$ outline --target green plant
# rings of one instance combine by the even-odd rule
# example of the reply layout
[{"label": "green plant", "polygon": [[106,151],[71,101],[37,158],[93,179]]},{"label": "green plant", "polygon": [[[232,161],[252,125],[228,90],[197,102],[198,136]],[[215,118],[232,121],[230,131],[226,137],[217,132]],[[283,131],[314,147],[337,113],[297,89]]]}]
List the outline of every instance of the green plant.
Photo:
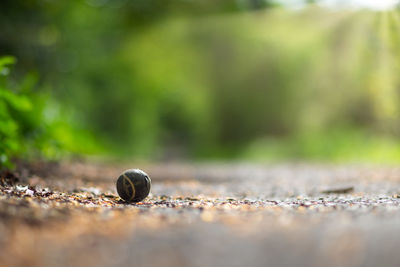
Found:
[{"label": "green plant", "polygon": [[23,113],[26,113],[32,110],[32,103],[26,95],[13,91],[8,88],[8,78],[10,71],[10,65],[15,64],[15,58],[9,56],[0,58],[0,167],[11,167],[10,157],[17,154],[17,153],[21,147],[21,122],[19,119]]},{"label": "green plant", "polygon": [[33,74],[28,74],[23,80],[18,82],[11,80],[9,75],[11,66],[17,62],[15,58],[10,56],[0,57],[0,168],[13,168],[12,159],[16,157],[34,157],[41,156],[51,159],[57,158],[61,155],[69,152],[82,154],[97,150],[97,144],[92,136],[86,132],[79,129],[68,116],[64,115],[58,103],[53,101],[51,97],[42,90],[35,90],[37,82],[37,75]]}]

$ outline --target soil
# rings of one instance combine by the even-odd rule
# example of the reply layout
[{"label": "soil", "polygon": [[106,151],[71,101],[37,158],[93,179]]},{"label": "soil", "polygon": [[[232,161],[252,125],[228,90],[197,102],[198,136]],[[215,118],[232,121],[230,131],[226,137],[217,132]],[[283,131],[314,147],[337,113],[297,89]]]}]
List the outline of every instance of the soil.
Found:
[{"label": "soil", "polygon": [[[366,165],[283,164],[271,165],[236,163],[214,163],[192,164],[187,163],[141,164],[107,164],[82,162],[38,163],[32,164],[20,164],[16,172],[2,172],[0,182],[0,266],[259,266],[400,266],[400,167],[385,167]],[[128,203],[122,201],[116,193],[115,182],[120,173],[129,168],[140,168],[147,172],[152,180],[151,194],[142,203]]]}]

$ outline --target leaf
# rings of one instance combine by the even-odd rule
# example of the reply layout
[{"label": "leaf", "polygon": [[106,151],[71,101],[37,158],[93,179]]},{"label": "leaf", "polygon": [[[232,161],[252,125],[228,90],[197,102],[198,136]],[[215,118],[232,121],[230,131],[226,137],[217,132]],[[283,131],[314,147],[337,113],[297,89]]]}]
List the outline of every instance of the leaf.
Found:
[{"label": "leaf", "polygon": [[6,76],[8,75],[9,71],[9,69],[5,66],[15,64],[16,60],[15,57],[9,56],[3,56],[5,57],[0,57],[0,74]]},{"label": "leaf", "polygon": [[0,68],[6,65],[15,64],[16,62],[16,58],[12,56],[2,56],[4,57],[0,57]]},{"label": "leaf", "polygon": [[28,97],[20,95],[18,95],[6,89],[7,90],[0,90],[0,98],[3,98],[10,106],[16,110],[21,111],[28,111],[32,109],[32,104]]}]

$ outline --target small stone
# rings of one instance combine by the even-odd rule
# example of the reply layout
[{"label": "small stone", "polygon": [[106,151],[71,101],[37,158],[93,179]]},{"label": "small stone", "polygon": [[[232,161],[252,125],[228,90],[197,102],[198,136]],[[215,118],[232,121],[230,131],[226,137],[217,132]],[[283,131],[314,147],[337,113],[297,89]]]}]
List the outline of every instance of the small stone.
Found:
[{"label": "small stone", "polygon": [[34,195],[34,191],[30,189],[27,189],[25,192],[26,195],[33,196]]},{"label": "small stone", "polygon": [[130,169],[123,172],[119,177],[116,184],[118,195],[124,200],[128,202],[139,202],[146,198],[149,195],[151,187],[151,180],[148,175],[144,172],[138,169]]}]

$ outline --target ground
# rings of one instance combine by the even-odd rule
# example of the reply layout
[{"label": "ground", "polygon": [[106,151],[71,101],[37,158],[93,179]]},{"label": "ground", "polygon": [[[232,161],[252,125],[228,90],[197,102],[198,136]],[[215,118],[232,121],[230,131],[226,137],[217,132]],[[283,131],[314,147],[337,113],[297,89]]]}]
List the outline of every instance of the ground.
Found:
[{"label": "ground", "polygon": [[[107,164],[80,162],[21,164],[15,172],[2,174],[0,190],[0,266],[229,266],[400,266],[400,168],[365,165],[344,165],[290,164],[270,165],[237,163],[169,164]],[[152,179],[152,188],[150,196],[142,202],[134,204],[126,203],[119,198],[115,189],[115,181],[123,169],[138,167],[146,171]]]}]

